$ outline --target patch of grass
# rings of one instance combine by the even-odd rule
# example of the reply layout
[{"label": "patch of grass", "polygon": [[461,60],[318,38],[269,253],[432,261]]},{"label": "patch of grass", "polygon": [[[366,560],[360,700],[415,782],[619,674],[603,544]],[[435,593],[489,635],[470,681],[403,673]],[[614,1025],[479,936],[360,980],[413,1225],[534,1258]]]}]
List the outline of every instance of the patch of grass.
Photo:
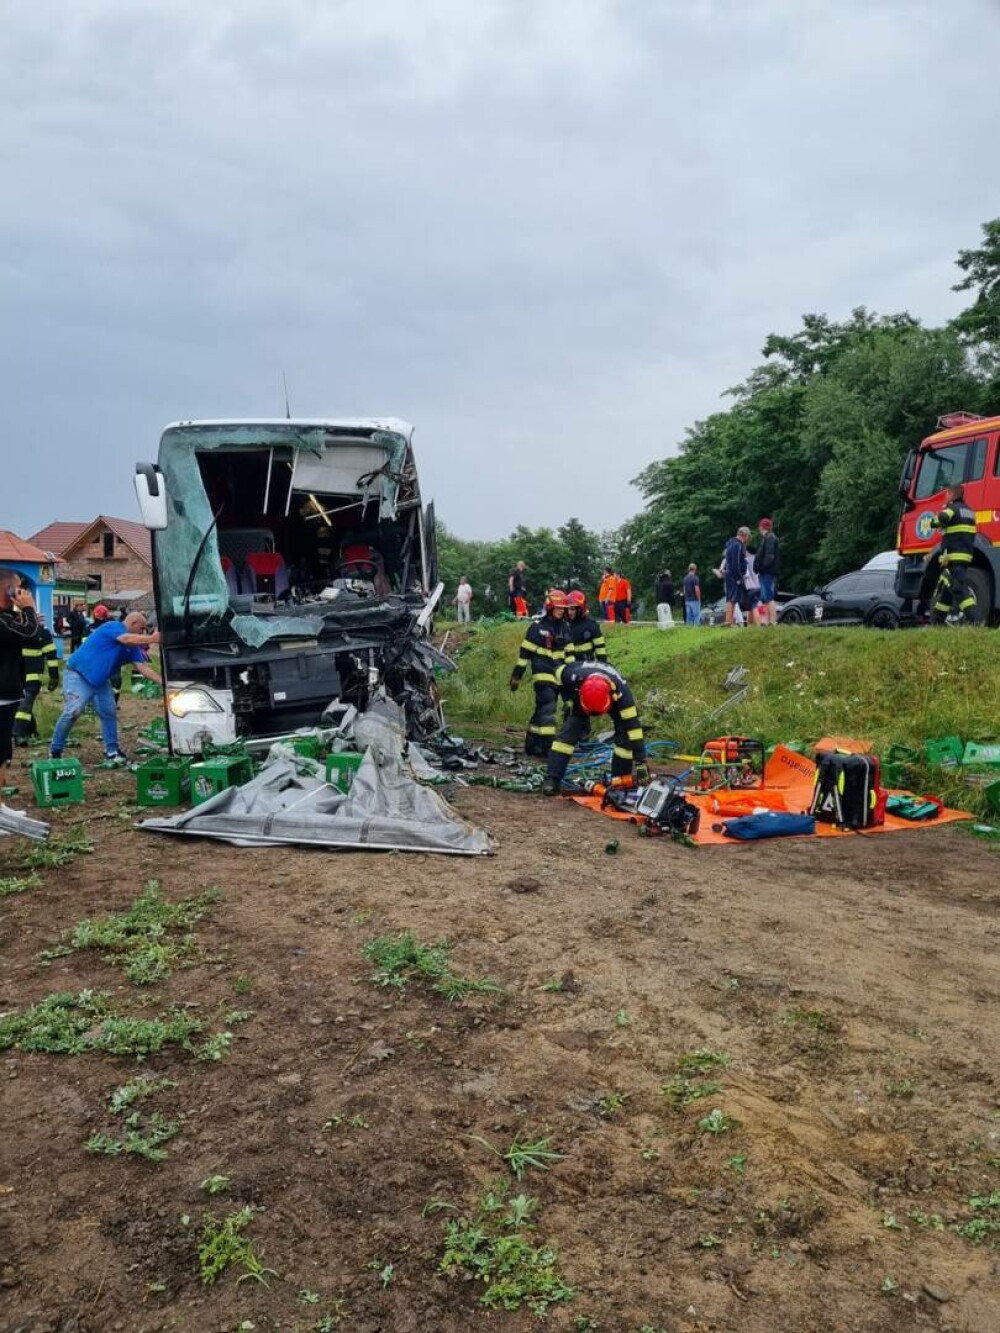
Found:
[{"label": "patch of grass", "polygon": [[244,974],[239,974],[233,979],[232,986],[235,993],[240,995],[250,993],[253,988],[253,983],[250,977]]},{"label": "patch of grass", "polygon": [[11,1048],[31,1052],[78,1055],[93,1052],[142,1058],[172,1044],[192,1052],[192,1038],[203,1031],[203,1022],[176,1008],[157,1019],[140,1019],[112,1011],[108,993],[85,990],[78,994],[56,993],[47,996],[22,1014],[10,1014],[0,1020],[0,1051]]},{"label": "patch of grass", "polygon": [[252,1241],[245,1233],[253,1218],[255,1210],[249,1205],[220,1219],[211,1214],[204,1215],[202,1222],[202,1235],[198,1250],[200,1277],[205,1284],[213,1284],[228,1268],[243,1268],[237,1282],[250,1278],[265,1284],[268,1275],[276,1276],[274,1270],[266,1268]]},{"label": "patch of grass", "polygon": [[202,1180],[199,1187],[202,1191],[212,1196],[223,1194],[228,1192],[231,1181],[231,1177],[224,1174],[215,1174]]},{"label": "patch of grass", "polygon": [[228,1056],[231,1050],[233,1037],[231,1032],[225,1031],[219,1031],[209,1035],[203,1042],[194,1049],[194,1053],[197,1059],[204,1062],[219,1062]]},{"label": "patch of grass", "polygon": [[910,1079],[898,1079],[887,1083],[885,1087],[885,1095],[892,1099],[912,1099],[916,1090],[914,1081]]},{"label": "patch of grass", "polygon": [[509,1200],[507,1182],[486,1189],[469,1215],[447,1220],[443,1225],[444,1245],[438,1271],[447,1274],[460,1274],[484,1284],[479,1303],[488,1309],[519,1310],[523,1305],[541,1318],[554,1306],[569,1301],[576,1293],[559,1274],[557,1251],[550,1245],[534,1243],[532,1218],[538,1202],[523,1195]]},{"label": "patch of grass", "polygon": [[551,1136],[546,1136],[533,1141],[517,1134],[506,1151],[502,1151],[484,1137],[471,1135],[472,1141],[478,1143],[507,1165],[516,1179],[520,1182],[528,1170],[533,1169],[543,1172],[548,1171],[551,1164],[564,1160],[564,1155],[551,1150]]},{"label": "patch of grass", "polygon": [[421,942],[411,930],[394,935],[376,937],[363,946],[363,954],[375,967],[369,981],[375,985],[402,990],[412,981],[426,982],[433,992],[453,1002],[473,993],[501,994],[503,988],[493,980],[464,978],[452,972],[449,960],[452,946],[443,940],[431,945]]},{"label": "patch of grass", "polygon": [[971,1216],[953,1225],[952,1230],[976,1247],[988,1242],[993,1244],[996,1237],[1000,1237],[1000,1190],[995,1190],[988,1194],[974,1195],[967,1201],[972,1211]]},{"label": "patch of grass", "polygon": [[713,1095],[720,1090],[720,1085],[713,1081],[697,1081],[677,1075],[661,1086],[661,1091],[668,1102],[675,1110],[681,1110],[696,1101]]},{"label": "patch of grass", "polygon": [[127,912],[98,918],[87,918],[80,922],[67,940],[69,948],[76,950],[94,949],[104,951],[103,961],[122,966],[127,976],[137,985],[147,985],[167,979],[173,966],[194,952],[193,926],[203,918],[220,896],[219,890],[212,890],[199,896],[172,903],[166,899],[159,881],[151,879]]},{"label": "patch of grass", "polygon": [[716,1136],[728,1133],[738,1126],[739,1122],[727,1114],[720,1108],[715,1108],[698,1120],[698,1128],[702,1133]]},{"label": "patch of grass", "polygon": [[697,1243],[702,1248],[708,1249],[720,1247],[724,1244],[723,1239],[714,1233],[710,1233],[700,1238]]},{"label": "patch of grass", "polygon": [[340,1128],[345,1126],[350,1129],[370,1129],[369,1123],[360,1113],[349,1117],[339,1112],[334,1114],[323,1124],[322,1129],[326,1131]]},{"label": "patch of grass", "polygon": [[718,1052],[705,1048],[701,1048],[684,1054],[679,1058],[676,1068],[678,1074],[686,1076],[703,1075],[715,1069],[727,1068],[731,1061],[731,1056],[725,1052]]},{"label": "patch of grass", "polygon": [[629,1093],[612,1091],[600,1095],[596,1098],[595,1105],[598,1115],[605,1119],[614,1119],[624,1108],[625,1104],[629,1099]]},{"label": "patch of grass", "polygon": [[121,1114],[136,1102],[144,1099],[157,1092],[176,1088],[179,1084],[168,1078],[154,1078],[147,1076],[141,1076],[118,1087],[111,1095],[108,1102],[109,1110],[114,1114]]},{"label": "patch of grass", "polygon": [[908,1219],[921,1228],[942,1231],[946,1228],[943,1219],[938,1213],[928,1214],[920,1210],[914,1209],[907,1213]]},{"label": "patch of grass", "polygon": [[0,899],[21,894],[38,887],[41,882],[40,876],[35,872],[26,876],[16,876],[0,877]]},{"label": "patch of grass", "polygon": [[621,1029],[625,1029],[630,1027],[632,1023],[631,1017],[626,1009],[619,1009],[615,1016],[615,1026]]},{"label": "patch of grass", "polygon": [[62,868],[67,865],[78,855],[92,854],[95,849],[95,843],[80,831],[69,835],[50,838],[47,842],[33,844],[23,859],[23,864],[26,868],[33,869]]},{"label": "patch of grass", "polygon": [[745,1154],[734,1154],[727,1159],[727,1167],[737,1176],[742,1177],[745,1173],[748,1156]]},{"label": "patch of grass", "polygon": [[799,1007],[792,1007],[786,1011],[783,1021],[789,1024],[805,1026],[818,1032],[835,1035],[840,1031],[840,1024],[824,1011],[820,1009],[810,1009]]},{"label": "patch of grass", "polygon": [[169,1121],[157,1111],[146,1119],[137,1109],[123,1121],[124,1137],[117,1137],[101,1132],[92,1135],[84,1145],[90,1153],[110,1155],[136,1155],[155,1162],[163,1161],[168,1155],[162,1145],[176,1136],[180,1130],[180,1122]]}]

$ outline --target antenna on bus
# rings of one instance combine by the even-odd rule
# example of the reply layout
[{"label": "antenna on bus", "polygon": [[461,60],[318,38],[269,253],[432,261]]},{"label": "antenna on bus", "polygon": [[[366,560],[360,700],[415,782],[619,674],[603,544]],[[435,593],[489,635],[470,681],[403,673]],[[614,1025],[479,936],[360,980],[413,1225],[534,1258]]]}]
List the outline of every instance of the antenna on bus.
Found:
[{"label": "antenna on bus", "polygon": [[284,390],[286,414],[286,419],[291,419],[287,381],[285,373],[283,370],[282,375]]}]

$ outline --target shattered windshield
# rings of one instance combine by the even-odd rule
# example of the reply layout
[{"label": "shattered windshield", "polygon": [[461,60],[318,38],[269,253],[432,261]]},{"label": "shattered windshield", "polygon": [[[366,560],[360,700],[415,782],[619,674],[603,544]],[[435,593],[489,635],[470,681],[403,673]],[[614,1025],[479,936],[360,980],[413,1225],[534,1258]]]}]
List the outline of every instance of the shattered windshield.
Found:
[{"label": "shattered windshield", "polygon": [[423,570],[420,554],[420,499],[405,435],[388,429],[350,429],[291,422],[241,425],[198,425],[170,428],[162,437],[159,462],[168,495],[168,525],[155,539],[160,602],[165,619],[222,630],[225,624],[246,644],[256,647],[275,637],[315,637],[324,627],[324,611],[372,608],[392,597],[422,592]]}]

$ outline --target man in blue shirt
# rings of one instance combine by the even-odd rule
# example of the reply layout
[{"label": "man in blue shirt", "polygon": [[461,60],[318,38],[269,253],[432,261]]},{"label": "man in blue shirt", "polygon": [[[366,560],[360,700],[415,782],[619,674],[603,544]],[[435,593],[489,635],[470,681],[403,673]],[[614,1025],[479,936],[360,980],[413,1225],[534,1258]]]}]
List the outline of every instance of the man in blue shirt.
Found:
[{"label": "man in blue shirt", "polygon": [[64,676],[64,709],[56,725],[50,747],[50,757],[59,759],[74,723],[92,700],[98,715],[106,756],[110,760],[123,760],[118,744],[117,713],[111,679],[126,662],[131,662],[139,673],[162,686],[162,678],[148,663],[145,649],[160,642],[159,632],[148,633],[145,617],[138,611],[127,616],[124,622],[108,621],[96,627],[67,661]]}]

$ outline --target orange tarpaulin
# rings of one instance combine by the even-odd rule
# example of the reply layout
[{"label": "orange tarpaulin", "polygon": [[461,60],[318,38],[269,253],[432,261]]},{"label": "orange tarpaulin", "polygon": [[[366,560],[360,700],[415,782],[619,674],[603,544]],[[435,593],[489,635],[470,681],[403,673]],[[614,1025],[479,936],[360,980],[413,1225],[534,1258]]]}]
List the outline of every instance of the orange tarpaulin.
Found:
[{"label": "orange tarpaulin", "polygon": [[[769,796],[780,795],[789,811],[799,812],[807,809],[811,800],[816,765],[810,758],[778,745],[765,765],[763,789],[742,789],[737,795],[752,799],[758,792],[761,797],[760,805],[772,808]],[[842,830],[831,824],[816,821],[816,837],[838,837],[875,834],[934,826],[972,818],[969,813],[943,807],[936,819],[918,822],[904,820],[887,813],[884,824],[861,830]],[[712,803],[715,798],[735,797],[737,792],[685,793],[685,798],[702,810],[700,827],[693,840],[699,845],[747,846],[752,844],[713,831],[712,825],[721,823],[727,816],[713,810]],[[577,803],[619,820],[637,820],[634,815],[610,809],[601,810],[601,796],[573,796]]]}]

